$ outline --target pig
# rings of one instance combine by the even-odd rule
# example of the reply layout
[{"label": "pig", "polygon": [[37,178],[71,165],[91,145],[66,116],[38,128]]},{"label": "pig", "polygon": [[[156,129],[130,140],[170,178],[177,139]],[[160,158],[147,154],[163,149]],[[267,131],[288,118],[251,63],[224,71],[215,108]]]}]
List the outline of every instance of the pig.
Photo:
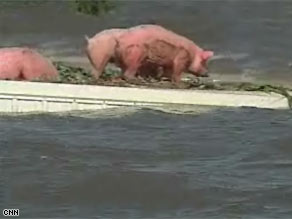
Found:
[{"label": "pig", "polygon": [[[116,58],[115,53],[117,45],[117,41],[120,35],[121,35],[128,30],[126,29],[116,28],[112,28],[114,29],[105,30],[98,33],[94,36],[91,38],[85,37],[87,44],[85,50],[87,56],[93,68],[92,69],[92,75],[97,79],[100,77],[104,70],[106,66],[109,62],[113,63],[118,61]],[[119,63],[116,64],[119,66]]]},{"label": "pig", "polygon": [[134,79],[137,73],[142,66],[144,70],[146,65],[153,64],[164,68],[164,75],[170,77],[174,83],[178,83],[181,79],[181,75],[183,71],[187,71],[197,76],[207,77],[207,61],[214,55],[213,51],[205,51],[190,40],[158,25],[140,25],[129,29],[118,37],[116,48],[116,55],[120,61],[119,62],[124,73],[124,79],[129,80]]},{"label": "pig", "polygon": [[[122,59],[121,63],[121,67],[124,72],[124,76],[126,80],[133,80],[135,75],[129,75],[132,77],[128,77],[128,73],[132,71],[134,67],[134,72],[137,71],[139,75],[145,77],[149,76],[159,78],[163,76],[170,78],[174,82],[179,82],[180,78],[177,78],[181,75],[182,71],[186,70],[191,60],[189,54],[185,48],[181,47],[177,47],[173,45],[162,40],[154,40],[148,44],[142,45],[133,45],[126,48],[121,48],[120,57]],[[163,67],[163,72],[159,74],[160,67]],[[132,52],[137,52],[136,54]]]},{"label": "pig", "polygon": [[56,80],[58,76],[58,72],[52,63],[47,59],[36,51],[32,49],[24,47],[12,47],[8,48],[0,48],[0,79],[17,80],[25,80],[30,81],[38,79],[50,81],[52,80]]},{"label": "pig", "polygon": [[[116,28],[105,30],[100,32],[91,38],[85,35],[86,45],[85,52],[92,66],[92,74],[96,80],[101,76],[105,68],[108,63],[115,63],[119,68],[123,64],[119,62],[122,61],[117,57],[116,52],[119,37],[124,33],[128,31],[128,29]],[[150,76],[148,75],[154,76],[153,72],[157,69],[157,66],[152,65],[148,64],[147,67],[145,64],[143,70],[141,67],[140,71],[142,76]]]}]

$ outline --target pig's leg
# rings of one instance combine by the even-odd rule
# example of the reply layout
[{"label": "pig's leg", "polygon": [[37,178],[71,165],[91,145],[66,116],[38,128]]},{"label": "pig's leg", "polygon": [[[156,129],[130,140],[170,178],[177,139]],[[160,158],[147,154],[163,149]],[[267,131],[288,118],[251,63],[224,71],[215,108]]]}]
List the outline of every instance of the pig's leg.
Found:
[{"label": "pig's leg", "polygon": [[138,72],[139,76],[140,76],[144,79],[149,79],[153,78],[154,79],[158,79],[159,75],[159,66],[154,65],[156,64],[148,63],[144,63],[143,65],[142,63],[142,67],[141,65]]},{"label": "pig's leg", "polygon": [[174,59],[173,64],[173,70],[172,79],[171,77],[172,82],[176,84],[180,82],[181,78],[181,76],[183,72],[186,68],[187,64],[189,60],[189,57],[187,52],[183,49],[181,49],[178,53]]},{"label": "pig's leg", "polygon": [[123,75],[126,80],[131,80],[135,79],[136,74],[141,65],[142,62],[145,56],[145,51],[142,46],[136,45],[131,45],[133,46],[128,47],[123,55],[123,60],[125,68],[125,71]]},{"label": "pig's leg", "polygon": [[163,73],[161,75],[160,79],[164,79],[162,78],[170,80],[172,79],[173,71],[173,67],[171,66],[172,67],[166,66],[168,67],[164,66],[163,69]]},{"label": "pig's leg", "polygon": [[98,60],[93,60],[93,66],[94,66],[92,70],[92,73],[95,79],[98,80],[102,73],[103,73],[106,66],[110,58],[110,56],[108,55],[103,57]]},{"label": "pig's leg", "polygon": [[158,80],[161,80],[162,79],[164,75],[164,71],[163,67],[160,66],[156,69],[157,73],[156,79]]},{"label": "pig's leg", "polygon": [[108,52],[109,48],[107,47],[102,47],[98,50],[91,45],[89,45],[86,49],[85,51],[88,58],[92,66],[92,74],[96,80],[99,79],[99,78],[103,72],[106,65],[109,61],[111,57],[111,54]]},{"label": "pig's leg", "polygon": [[171,79],[172,82],[176,84],[180,82],[182,73],[183,66],[182,68],[181,64],[177,63],[175,63],[173,69],[173,73]]}]

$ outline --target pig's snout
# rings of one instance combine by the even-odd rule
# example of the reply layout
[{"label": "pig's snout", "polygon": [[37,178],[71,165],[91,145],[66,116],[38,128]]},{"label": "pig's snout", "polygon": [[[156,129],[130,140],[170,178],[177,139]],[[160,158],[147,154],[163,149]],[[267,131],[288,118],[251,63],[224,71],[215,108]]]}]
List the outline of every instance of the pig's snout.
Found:
[{"label": "pig's snout", "polygon": [[198,77],[209,77],[208,70],[206,67],[201,66],[200,68],[195,71],[192,71],[193,74]]},{"label": "pig's snout", "polygon": [[198,77],[209,77],[209,74],[207,70],[202,72],[197,73],[193,74],[196,75]]},{"label": "pig's snout", "polygon": [[204,73],[199,75],[201,77],[209,77],[209,73],[207,72]]}]

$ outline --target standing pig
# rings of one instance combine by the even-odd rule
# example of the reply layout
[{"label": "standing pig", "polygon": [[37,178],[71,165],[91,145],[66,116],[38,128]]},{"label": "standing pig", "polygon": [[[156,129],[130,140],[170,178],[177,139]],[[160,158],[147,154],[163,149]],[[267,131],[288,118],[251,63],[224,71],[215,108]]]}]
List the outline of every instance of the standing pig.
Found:
[{"label": "standing pig", "polygon": [[52,63],[47,59],[34,50],[27,48],[12,47],[10,48],[0,48],[0,79],[19,80],[27,80],[29,81],[38,79],[45,80],[54,80],[58,78],[58,73],[56,69]]},{"label": "standing pig", "polygon": [[[172,79],[172,81],[177,82],[181,79],[176,77],[180,76],[183,71],[187,70],[188,66],[191,61],[190,56],[186,49],[182,47],[177,47],[173,45],[162,40],[153,40],[153,41],[143,45],[133,45],[125,48],[121,47],[117,49],[121,59],[121,67],[124,72],[124,77],[127,79],[133,79],[137,71],[139,75],[144,76],[144,77],[150,75],[150,76],[159,78],[160,76],[164,76]],[[161,67],[164,69],[162,75],[158,75],[158,72]]]},{"label": "standing pig", "polygon": [[[118,44],[119,37],[124,33],[128,31],[128,29],[113,28],[106,30],[100,32],[91,38],[85,37],[87,44],[85,51],[88,58],[92,66],[92,75],[97,79],[100,77],[108,63],[115,63],[118,67],[122,66],[121,60],[117,56],[116,52]],[[146,76],[153,75],[153,72],[156,72],[157,66],[149,64],[143,66],[144,68],[139,69],[142,76]]]},{"label": "standing pig", "polygon": [[115,51],[116,51],[117,41],[121,34],[122,35],[125,31],[126,33],[126,29],[120,29],[116,28],[112,29],[106,30],[100,32],[90,39],[86,36],[87,44],[85,51],[93,67],[92,73],[95,78],[98,79],[103,72],[108,62],[116,62]]},{"label": "standing pig", "polygon": [[118,42],[117,51],[116,53],[120,60],[121,66],[124,72],[124,77],[127,79],[131,79],[135,78],[137,71],[144,65],[148,63],[156,64],[158,66],[162,66],[166,76],[169,76],[173,82],[178,83],[181,79],[181,75],[183,71],[187,71],[197,76],[207,76],[207,60],[213,56],[213,51],[205,51],[190,40],[158,25],[141,25],[136,27],[131,28],[119,37]]}]

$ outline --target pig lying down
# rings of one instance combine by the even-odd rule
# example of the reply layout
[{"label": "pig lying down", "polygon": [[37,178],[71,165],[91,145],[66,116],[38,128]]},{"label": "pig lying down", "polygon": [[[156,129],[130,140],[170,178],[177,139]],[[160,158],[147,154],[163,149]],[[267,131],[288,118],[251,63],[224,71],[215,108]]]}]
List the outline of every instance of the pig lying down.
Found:
[{"label": "pig lying down", "polygon": [[[130,80],[135,78],[137,74],[147,75],[148,74],[158,74],[158,70],[162,68],[163,70],[163,75],[169,78],[176,83],[181,80],[181,74],[184,72],[188,72],[198,76],[207,76],[207,60],[213,56],[213,51],[205,51],[190,40],[158,25],[141,25],[127,29],[122,29],[118,34],[109,30],[109,32],[100,32],[108,36],[102,38],[97,35],[88,42],[87,51],[88,56],[95,70],[94,73],[95,77],[98,78],[111,58],[115,59],[116,64],[122,69],[124,78]],[[114,42],[109,47],[108,42]],[[152,72],[147,72],[147,67]],[[98,60],[104,60],[100,64]],[[93,46],[94,41],[98,42]],[[99,56],[99,59],[94,58]]]},{"label": "pig lying down", "polygon": [[49,81],[56,80],[58,76],[58,72],[54,66],[51,62],[36,51],[28,48],[13,47],[9,48],[0,48],[0,79],[5,80],[29,80],[27,81],[36,80],[44,80]]}]

